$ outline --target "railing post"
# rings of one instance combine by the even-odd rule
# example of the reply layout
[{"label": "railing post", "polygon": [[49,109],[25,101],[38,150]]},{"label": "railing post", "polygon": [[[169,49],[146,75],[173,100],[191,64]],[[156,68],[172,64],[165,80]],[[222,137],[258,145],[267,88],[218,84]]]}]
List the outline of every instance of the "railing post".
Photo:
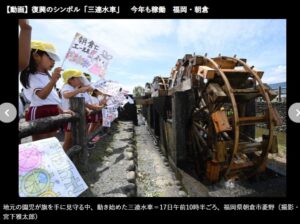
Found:
[{"label": "railing post", "polygon": [[79,155],[79,163],[83,171],[85,170],[87,164],[88,158],[87,143],[86,134],[87,136],[86,127],[86,119],[85,106],[85,102],[83,97],[74,97],[70,99],[70,109],[79,115],[79,120],[75,122],[72,122],[72,129],[71,127],[73,140],[73,145],[79,145],[82,149],[80,154]]},{"label": "railing post", "polygon": [[282,93],[281,86],[279,86],[278,93],[278,101],[281,102],[282,100],[281,95]]}]

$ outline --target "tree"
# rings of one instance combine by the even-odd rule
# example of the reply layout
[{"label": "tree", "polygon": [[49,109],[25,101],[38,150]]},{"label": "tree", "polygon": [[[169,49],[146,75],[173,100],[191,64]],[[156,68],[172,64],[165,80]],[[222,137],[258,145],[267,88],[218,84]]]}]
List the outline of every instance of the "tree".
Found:
[{"label": "tree", "polygon": [[135,97],[139,97],[144,95],[145,93],[145,89],[141,86],[136,86],[135,88],[134,86],[133,93],[134,98]]}]

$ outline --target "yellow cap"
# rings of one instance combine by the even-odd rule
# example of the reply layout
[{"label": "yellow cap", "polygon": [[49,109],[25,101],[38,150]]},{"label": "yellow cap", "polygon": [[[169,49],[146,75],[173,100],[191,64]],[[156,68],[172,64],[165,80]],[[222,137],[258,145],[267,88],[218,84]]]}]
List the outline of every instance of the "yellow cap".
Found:
[{"label": "yellow cap", "polygon": [[65,70],[62,74],[62,78],[63,76],[64,83],[67,83],[70,78],[75,77],[83,77],[83,73],[79,70],[75,69],[69,69]]},{"label": "yellow cap", "polygon": [[53,44],[40,41],[32,41],[31,44],[31,49],[34,49],[42,51],[47,52],[50,57],[55,61],[59,61],[60,59],[58,55],[56,54],[56,50]]}]

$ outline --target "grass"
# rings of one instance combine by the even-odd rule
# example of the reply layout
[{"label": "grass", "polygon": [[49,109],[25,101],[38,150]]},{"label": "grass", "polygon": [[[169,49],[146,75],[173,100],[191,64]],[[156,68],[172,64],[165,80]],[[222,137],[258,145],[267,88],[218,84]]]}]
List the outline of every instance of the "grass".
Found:
[{"label": "grass", "polygon": [[148,195],[146,196],[149,197],[162,197],[161,192],[153,192]]},{"label": "grass", "polygon": [[280,145],[278,145],[278,154],[284,156],[286,153],[286,146]]}]

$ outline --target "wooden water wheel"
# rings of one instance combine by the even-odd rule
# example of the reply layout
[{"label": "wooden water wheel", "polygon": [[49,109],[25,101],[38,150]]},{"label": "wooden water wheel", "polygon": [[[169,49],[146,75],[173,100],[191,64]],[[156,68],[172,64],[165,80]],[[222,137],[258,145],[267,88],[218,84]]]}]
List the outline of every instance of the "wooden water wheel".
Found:
[{"label": "wooden water wheel", "polygon": [[[280,120],[278,114],[272,106],[271,101],[277,95],[262,83],[261,79],[263,72],[254,70],[253,67],[248,66],[245,59],[239,59],[235,57],[227,57],[221,56],[214,58],[209,58],[205,56],[198,56],[186,55],[183,59],[179,61],[173,71],[172,78],[177,85],[187,80],[191,80],[192,87],[195,99],[195,105],[190,117],[188,139],[188,147],[195,164],[195,169],[198,175],[212,182],[218,181],[223,175],[225,178],[244,177],[248,177],[263,171],[265,169],[267,157],[269,152],[276,152],[277,148],[276,141],[276,136],[274,136],[274,126],[279,124]],[[255,125],[259,123],[264,123],[268,133],[260,138],[255,138]],[[267,106],[264,114],[256,114],[255,107],[255,101],[259,98],[264,100]]]}]

